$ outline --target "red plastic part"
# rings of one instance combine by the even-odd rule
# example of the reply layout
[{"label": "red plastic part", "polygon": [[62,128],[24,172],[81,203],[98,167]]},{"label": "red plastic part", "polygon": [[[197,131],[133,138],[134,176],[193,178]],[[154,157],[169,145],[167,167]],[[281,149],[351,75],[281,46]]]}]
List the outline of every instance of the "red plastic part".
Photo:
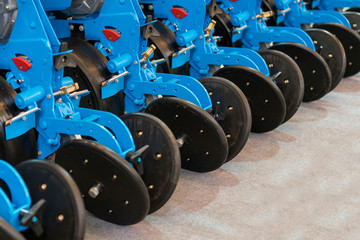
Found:
[{"label": "red plastic part", "polygon": [[236,2],[238,0],[229,0],[232,2]]},{"label": "red plastic part", "polygon": [[176,18],[181,19],[187,16],[189,14],[186,11],[180,8],[172,8],[171,11]]},{"label": "red plastic part", "polygon": [[26,71],[32,67],[32,65],[29,61],[24,58],[20,57],[16,57],[12,58],[13,61],[18,68],[20,70],[25,72]]},{"label": "red plastic part", "polygon": [[120,38],[122,36],[119,33],[113,30],[109,29],[106,29],[102,31],[106,38],[110,41],[114,42]]}]

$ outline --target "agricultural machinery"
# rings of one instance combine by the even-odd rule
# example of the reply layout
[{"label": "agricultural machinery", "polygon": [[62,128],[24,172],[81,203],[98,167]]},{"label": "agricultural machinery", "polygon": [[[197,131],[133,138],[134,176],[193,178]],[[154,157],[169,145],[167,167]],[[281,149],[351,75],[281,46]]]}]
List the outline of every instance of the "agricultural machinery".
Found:
[{"label": "agricultural machinery", "polygon": [[[65,66],[75,66],[76,62],[72,61],[67,43],[60,43],[39,0],[18,1],[14,0],[4,0],[0,6],[0,40],[0,72],[6,79],[0,77],[1,100],[1,157],[13,165],[34,157],[47,161],[52,160],[64,168],[76,182],[79,188],[87,210],[103,220],[118,224],[132,224],[141,221],[151,211],[157,210],[167,201],[176,185],[179,174],[180,162],[179,152],[175,138],[165,124],[155,117],[142,113],[126,116],[131,119],[144,122],[140,131],[136,132],[141,145],[136,146],[131,132],[135,127],[128,128],[120,118],[108,112],[79,107],[79,100],[90,92],[86,89],[79,91],[79,84],[69,77],[64,77],[63,73]],[[226,136],[219,129],[212,137],[224,136],[218,143],[221,151],[227,153]],[[152,152],[156,144],[164,148],[164,152]],[[64,5],[65,1],[53,4]],[[215,120],[212,126],[217,126]]]},{"label": "agricultural machinery", "polygon": [[306,5],[307,9],[333,10],[336,10],[340,12],[347,18],[351,25],[351,28],[358,32],[359,34],[360,30],[360,1],[358,0],[337,0],[339,1],[331,0],[305,0],[304,2],[308,4]]},{"label": "agricultural machinery", "polygon": [[234,83],[243,91],[249,102],[252,114],[252,131],[257,132],[264,132],[272,130],[284,122],[286,114],[286,105],[284,97],[280,90],[272,80],[276,76],[270,76],[269,70],[267,65],[263,58],[257,53],[252,50],[247,49],[224,47],[218,47],[212,35],[215,24],[211,22],[206,26],[204,26],[208,17],[207,9],[210,3],[204,0],[196,1],[172,1],[142,0],[140,2],[143,12],[148,18],[148,22],[155,18],[157,21],[153,25],[158,34],[151,36],[149,42],[157,47],[155,54],[154,59],[166,59],[166,62],[158,66],[158,72],[166,72],[189,75],[198,78],[209,76],[222,77],[227,79]]},{"label": "agricultural machinery", "polygon": [[[273,1],[264,1],[263,9],[272,12],[270,19],[269,24],[278,24],[305,29],[309,29],[313,27],[326,30],[335,35],[340,41],[345,51],[346,57],[346,67],[344,77],[348,77],[357,74],[360,70],[360,57],[358,53],[360,49],[360,37],[358,33],[351,28],[351,25],[346,17],[339,12],[332,10],[308,10],[306,7],[307,3],[302,0],[295,1],[283,0],[277,0]],[[323,38],[318,38],[317,41],[318,46],[322,47],[326,46],[326,42],[323,42]]]},{"label": "agricultural machinery", "polygon": [[[65,67],[65,74],[79,82],[80,88],[91,88],[91,93],[80,102],[80,106],[108,111],[120,115],[124,114],[121,110],[115,108],[121,101],[108,98],[113,95],[120,96],[124,101],[123,111],[130,113],[140,111],[144,111],[161,119],[171,130],[175,135],[181,155],[181,166],[186,169],[201,172],[214,170],[237,155],[246,143],[250,132],[251,124],[251,115],[248,103],[240,89],[230,82],[217,78],[212,77],[204,78],[199,81],[190,77],[156,72],[155,66],[166,60],[162,59],[150,61],[156,48],[154,45],[147,46],[148,39],[157,34],[152,21],[147,22],[137,1],[88,1],[94,11],[70,6],[57,6],[55,1],[42,1],[58,38],[68,43],[73,52],[68,56],[77,64],[77,68]],[[134,124],[132,120],[122,116],[123,120],[137,132],[144,127],[142,122]],[[148,130],[151,134],[159,130],[154,128]],[[150,135],[150,139],[157,139]],[[138,137],[134,135],[135,142]]]},{"label": "agricultural machinery", "polygon": [[[334,35],[322,29],[317,29],[313,28],[305,31],[292,27],[268,27],[265,20],[272,16],[272,12],[263,12],[261,8],[262,0],[256,0],[247,1],[243,0],[233,1],[227,0],[223,0],[218,2],[221,9],[221,13],[215,15],[214,20],[218,22],[216,26],[214,35],[220,36],[219,45],[245,47],[260,51],[278,50],[289,56],[292,60],[284,60],[283,63],[279,62],[278,67],[274,67],[273,71],[281,71],[283,76],[289,83],[284,85],[290,90],[298,87],[290,80],[296,78],[297,73],[287,66],[285,62],[295,62],[299,66],[304,78],[305,88],[304,101],[311,101],[319,99],[331,90],[335,88],[344,76],[346,63],[345,52],[341,43]],[[270,63],[279,61],[273,57]],[[320,38],[322,45],[318,44]]]}]

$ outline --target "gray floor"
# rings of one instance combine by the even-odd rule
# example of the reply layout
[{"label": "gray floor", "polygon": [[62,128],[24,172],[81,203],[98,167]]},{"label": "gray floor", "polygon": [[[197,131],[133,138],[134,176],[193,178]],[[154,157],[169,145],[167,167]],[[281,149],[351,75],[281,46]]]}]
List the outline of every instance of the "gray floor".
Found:
[{"label": "gray floor", "polygon": [[319,101],[303,104],[297,113],[291,120],[274,131],[264,134],[252,134],[243,151],[232,161],[213,173],[199,174],[183,170],[176,191],[168,203],[161,209],[137,225],[124,227],[109,224],[88,215],[86,240],[119,239],[322,239],[360,239],[360,145],[359,141],[360,131],[360,75],[350,78],[344,79],[336,89]]}]

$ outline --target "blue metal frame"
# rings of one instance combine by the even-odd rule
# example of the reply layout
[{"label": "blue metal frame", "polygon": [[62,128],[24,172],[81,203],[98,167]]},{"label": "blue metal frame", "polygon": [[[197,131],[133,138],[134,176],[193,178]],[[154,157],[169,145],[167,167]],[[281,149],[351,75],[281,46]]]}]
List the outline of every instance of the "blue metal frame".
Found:
[{"label": "blue metal frame", "polygon": [[268,27],[265,21],[266,17],[263,18],[261,6],[262,0],[236,0],[238,1],[230,0],[219,0],[220,6],[231,18],[232,25],[236,28],[233,32],[232,41],[235,42],[241,39],[243,46],[254,50],[259,51],[261,42],[292,42],[301,44],[310,48],[315,51],[315,47],[313,42],[309,35],[300,29],[291,27]]},{"label": "blue metal frame", "polygon": [[0,188],[0,217],[2,218],[11,225],[18,231],[23,231],[29,228],[21,225],[20,218],[19,216],[21,211],[30,209],[31,204],[31,200],[30,195],[25,183],[19,173],[8,163],[0,159],[0,178],[6,183],[9,188],[11,195],[12,200],[10,200],[4,190]]},{"label": "blue metal frame", "polygon": [[[83,27],[86,40],[92,40],[97,42],[95,45],[109,60],[107,67],[109,71],[118,75],[118,81],[114,81],[109,89],[102,88],[102,97],[105,98],[117,93],[118,91],[123,90],[125,94],[125,109],[127,113],[136,112],[146,107],[145,94],[154,95],[172,95],[189,101],[199,106],[205,110],[213,107],[211,101],[205,88],[194,78],[167,74],[156,74],[156,69],[152,65],[149,59],[143,60],[141,53],[148,51],[147,40],[140,35],[140,28],[146,25],[145,21],[146,19],[137,0],[123,1],[107,0],[99,11],[86,17],[79,19],[61,19],[51,18],[50,20],[54,28],[58,38],[70,38],[71,34],[70,25],[78,24]],[[59,10],[55,7],[57,1],[53,0],[42,0],[47,7],[47,10]],[[103,30],[110,30],[115,34],[119,34],[117,38],[109,38],[104,34]]]},{"label": "blue metal frame", "polygon": [[294,1],[284,0],[274,0],[277,8],[281,11],[277,19],[278,23],[284,22],[285,25],[288,26],[301,28],[301,24],[310,24],[315,23],[313,24],[327,23],[331,22],[332,23],[338,23],[346,26],[351,28],[349,21],[340,13],[336,11],[330,10],[306,10],[306,3],[303,2],[303,0]]},{"label": "blue metal frame", "polygon": [[[55,71],[53,56],[65,54],[69,52],[59,52],[60,43],[39,0],[29,0],[27,1],[18,1],[18,15],[9,40],[6,44],[0,44],[0,69],[5,69],[10,71],[7,75],[7,80],[14,89],[18,89],[20,93],[15,96],[15,103],[20,109],[24,109],[23,117],[12,119],[11,123],[5,127],[7,139],[11,139],[23,134],[33,127],[39,132],[37,144],[38,150],[38,158],[43,159],[55,152],[60,145],[60,134],[78,134],[91,137],[100,143],[108,147],[124,158],[129,151],[135,151],[135,146],[130,132],[124,123],[115,115],[105,112],[79,108],[75,105],[81,96],[81,92],[58,94],[62,87],[68,87],[73,83],[72,78],[63,78],[63,70]],[[14,60],[15,56],[23,65],[16,65]]]},{"label": "blue metal frame", "polygon": [[337,8],[347,8],[356,7],[360,6],[360,0],[313,0],[312,3],[312,8],[316,8],[317,7],[322,10],[334,10]]},{"label": "blue metal frame", "polygon": [[[190,72],[191,76],[198,78],[209,76],[209,65],[241,65],[250,67],[261,72],[269,77],[269,70],[263,58],[258,54],[252,50],[248,49],[225,47],[218,47],[212,33],[205,34],[205,30],[209,24],[211,20],[206,10],[206,6],[211,2],[204,0],[191,1],[189,0],[175,0],[171,1],[151,0],[140,0],[140,4],[153,4],[154,14],[155,18],[164,19],[163,23],[169,27],[177,36],[176,42],[188,51],[184,51],[180,50],[177,57],[172,57],[172,66],[181,66],[189,61],[191,67]],[[173,8],[181,9],[186,12],[186,16],[182,18],[171,12]]]}]

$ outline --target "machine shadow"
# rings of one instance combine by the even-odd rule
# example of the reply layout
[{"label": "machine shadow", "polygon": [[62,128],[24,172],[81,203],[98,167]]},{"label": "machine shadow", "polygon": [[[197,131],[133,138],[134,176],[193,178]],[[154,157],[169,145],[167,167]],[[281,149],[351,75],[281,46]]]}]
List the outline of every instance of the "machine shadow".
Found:
[{"label": "machine shadow", "polygon": [[337,87],[333,90],[334,92],[343,93],[351,93],[360,92],[360,77],[359,75],[355,75],[357,76],[350,77],[343,79]]}]

